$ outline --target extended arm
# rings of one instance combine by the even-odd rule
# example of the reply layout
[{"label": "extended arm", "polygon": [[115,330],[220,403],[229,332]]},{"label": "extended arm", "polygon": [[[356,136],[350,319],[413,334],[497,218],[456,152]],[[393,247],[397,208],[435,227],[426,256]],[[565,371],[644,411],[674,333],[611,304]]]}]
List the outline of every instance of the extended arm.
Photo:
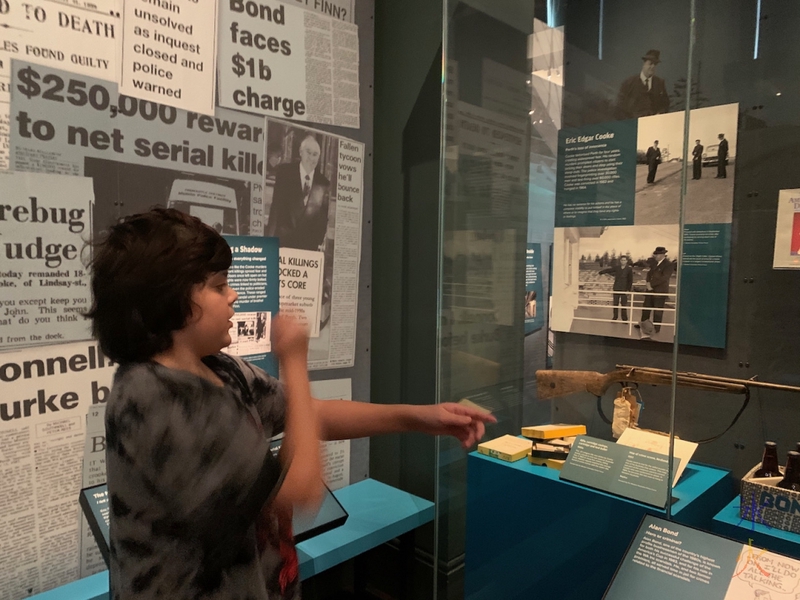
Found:
[{"label": "extended arm", "polygon": [[454,403],[444,403],[436,405],[409,405],[405,404],[387,405],[353,401],[331,400],[319,401],[315,403],[320,425],[321,439],[334,440],[367,437],[380,434],[415,431],[435,435],[449,435],[458,438],[464,448],[469,448],[482,438],[485,432],[485,423],[493,423],[497,420],[489,414]]}]

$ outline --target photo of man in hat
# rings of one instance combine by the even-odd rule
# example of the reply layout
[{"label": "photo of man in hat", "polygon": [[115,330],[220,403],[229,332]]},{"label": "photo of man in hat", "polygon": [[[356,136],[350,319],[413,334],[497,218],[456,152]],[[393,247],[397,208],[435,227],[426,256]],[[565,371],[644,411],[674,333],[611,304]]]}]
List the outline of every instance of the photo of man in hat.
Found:
[{"label": "photo of man in hat", "polygon": [[697,139],[696,144],[692,152],[693,170],[693,180],[697,180],[701,179],[702,173],[702,159],[703,155],[704,147],[701,143],[701,139]]},{"label": "photo of man in hat", "polygon": [[717,161],[718,172],[716,178],[727,178],[727,172],[726,168],[727,164],[729,149],[729,144],[723,132],[718,135],[719,143]]},{"label": "photo of man in hat", "polygon": [[[656,334],[660,331],[663,317],[663,310],[669,291],[670,281],[674,271],[674,264],[666,257],[667,251],[663,246],[658,246],[653,253],[653,264],[646,277],[646,286],[648,291],[654,293],[645,295],[640,323],[634,326],[641,329],[643,339],[649,338],[651,333],[651,325]],[[650,322],[651,310],[653,308],[653,320]]]},{"label": "photo of man in hat", "polygon": [[618,318],[618,306],[621,306],[621,315],[623,323],[628,321],[629,292],[632,290],[633,278],[633,270],[627,255],[621,255],[616,263],[609,267],[599,271],[600,275],[606,274],[614,276],[613,289],[613,316],[612,320],[616,321]]},{"label": "photo of man in hat", "polygon": [[654,184],[658,166],[661,162],[662,158],[661,151],[659,148],[658,140],[655,140],[652,146],[649,147],[646,153],[645,157],[648,167],[647,184]]},{"label": "photo of man in hat", "polygon": [[656,67],[660,62],[660,50],[650,49],[642,58],[643,63],[640,73],[630,77],[621,84],[616,103],[616,115],[618,119],[629,119],[665,113],[669,112],[670,102],[664,79],[655,76]]}]

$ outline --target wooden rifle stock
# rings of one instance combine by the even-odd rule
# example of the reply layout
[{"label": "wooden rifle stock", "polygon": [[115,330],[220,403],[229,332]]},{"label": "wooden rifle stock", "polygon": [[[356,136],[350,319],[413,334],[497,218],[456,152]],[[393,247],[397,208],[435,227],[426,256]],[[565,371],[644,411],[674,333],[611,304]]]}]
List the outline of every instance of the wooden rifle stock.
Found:
[{"label": "wooden rifle stock", "polygon": [[[613,383],[638,383],[656,385],[672,385],[672,371],[641,370],[638,368],[628,367],[604,374],[590,371],[542,370],[536,372],[538,400],[546,400],[581,392],[587,392],[595,396],[602,396]],[[746,385],[704,378],[699,375],[678,373],[677,382],[679,386],[710,391],[742,394],[746,393]]]}]

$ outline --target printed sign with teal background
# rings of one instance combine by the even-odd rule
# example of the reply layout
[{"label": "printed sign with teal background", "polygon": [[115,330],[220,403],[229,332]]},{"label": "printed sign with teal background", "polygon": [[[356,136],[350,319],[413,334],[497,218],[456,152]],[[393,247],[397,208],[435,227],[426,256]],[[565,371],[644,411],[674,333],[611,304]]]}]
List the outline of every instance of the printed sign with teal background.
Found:
[{"label": "printed sign with teal background", "polygon": [[540,329],[544,326],[547,309],[547,302],[543,291],[541,267],[541,243],[528,243],[526,251],[525,298],[525,335],[530,334]]},{"label": "printed sign with teal background", "polygon": [[274,377],[278,377],[278,365],[273,353],[264,351],[270,339],[270,331],[271,317],[278,312],[280,303],[279,266],[279,238],[248,236],[226,235],[225,238],[232,250],[233,261],[229,273],[229,285],[238,292],[239,297],[233,308],[236,314],[233,320],[232,343],[227,351],[255,364]]},{"label": "printed sign with teal background", "polygon": [[563,130],[559,131],[557,175],[555,227],[578,227],[620,225],[630,225],[634,224],[638,120],[626,120],[583,127],[579,129]]},{"label": "printed sign with teal background", "polygon": [[[701,598],[711,600],[723,600],[726,596],[737,567],[737,563],[743,548],[741,544],[673,522],[647,515],[643,520],[608,590],[604,596],[604,600],[629,600],[633,599],[664,600]],[[753,587],[751,598],[770,598],[769,594],[761,597]]]},{"label": "printed sign with teal background", "polygon": [[684,230],[684,244],[681,259],[680,305],[678,314],[679,324],[678,337],[681,344],[694,345],[724,349],[726,342],[727,308],[730,261],[731,225],[727,223],[685,225]]},{"label": "printed sign with teal background", "polygon": [[584,485],[660,508],[665,508],[668,495],[668,456],[646,450],[618,444],[597,438],[584,435],[578,436],[560,472],[560,479]]}]

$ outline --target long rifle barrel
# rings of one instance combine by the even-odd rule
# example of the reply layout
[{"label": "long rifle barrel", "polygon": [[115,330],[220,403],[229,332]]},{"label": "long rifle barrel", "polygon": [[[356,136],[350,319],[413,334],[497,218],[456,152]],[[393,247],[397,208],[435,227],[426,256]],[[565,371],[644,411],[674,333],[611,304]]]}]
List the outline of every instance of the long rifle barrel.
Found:
[{"label": "long rifle barrel", "polygon": [[[561,397],[574,393],[587,392],[601,397],[615,382],[624,385],[631,383],[669,386],[673,383],[671,371],[664,372],[644,371],[637,368],[618,369],[606,374],[588,371],[540,370],[536,372],[538,399],[543,400]],[[709,391],[739,394],[744,394],[748,391],[745,385],[722,381],[710,380],[678,373],[677,384],[685,387]]]},{"label": "long rifle barrel", "polygon": [[[787,385],[750,380],[732,378],[702,374],[691,372],[677,372],[679,382],[683,379],[698,382],[713,383],[711,382],[745,386],[800,393],[800,387]],[[617,365],[617,369],[628,370],[634,372],[672,376],[672,370],[626,365]]]}]

